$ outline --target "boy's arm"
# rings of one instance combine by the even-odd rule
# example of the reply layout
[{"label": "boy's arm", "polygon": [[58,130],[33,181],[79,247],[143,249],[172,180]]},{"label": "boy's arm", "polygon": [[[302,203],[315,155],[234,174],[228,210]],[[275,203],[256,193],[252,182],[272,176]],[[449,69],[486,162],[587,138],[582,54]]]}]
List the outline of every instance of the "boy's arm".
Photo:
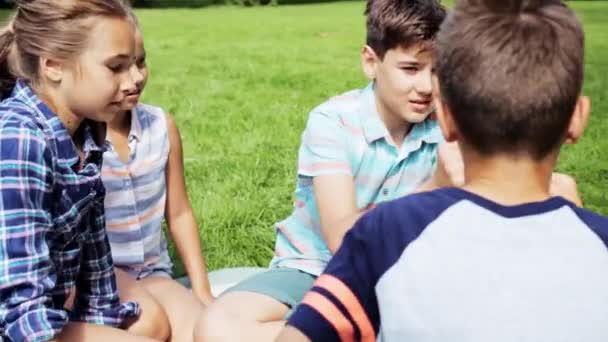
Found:
[{"label": "boy's arm", "polygon": [[352,341],[359,335],[361,341],[374,341],[379,330],[380,322],[379,310],[375,290],[375,286],[389,261],[385,257],[385,250],[379,225],[373,212],[363,216],[346,235],[340,248],[331,260],[323,274],[316,280],[311,290],[307,293],[294,314],[290,318],[288,324],[278,341]]},{"label": "boy's arm", "polygon": [[313,110],[310,114],[299,151],[298,174],[312,179],[313,193],[320,219],[321,232],[332,255],[338,249],[345,234],[365,211],[358,208],[356,204],[356,194],[351,162],[353,146],[353,140],[349,128],[345,126],[344,121],[334,113],[327,113],[320,110]]},{"label": "boy's arm", "polygon": [[306,335],[296,328],[290,326],[286,326],[281,332],[277,339],[275,340],[278,342],[309,342],[311,341]]},{"label": "boy's arm", "polygon": [[367,210],[357,208],[356,201],[355,184],[352,176],[339,174],[337,175],[326,175],[318,176],[313,179],[314,194],[320,216],[321,232],[330,251],[333,255],[337,251],[340,246],[345,235],[348,231]]},{"label": "boy's arm", "polygon": [[166,118],[170,145],[170,149],[166,171],[167,197],[165,214],[171,236],[181,257],[191,281],[193,293],[206,305],[210,305],[213,300],[206,267],[201,246],[198,228],[187,192],[184,176],[184,171],[181,136],[179,130],[171,116],[167,114]]},{"label": "boy's arm", "polygon": [[553,173],[550,185],[550,194],[553,196],[561,196],[565,198],[575,204],[576,206],[581,207],[583,206],[582,200],[578,191],[577,185],[575,180],[571,176],[559,173]]},{"label": "boy's arm", "polygon": [[464,174],[464,165],[460,149],[457,142],[450,143],[442,143],[437,147],[436,168],[429,180],[421,185],[415,192],[431,191],[442,187],[463,186],[465,181]]}]

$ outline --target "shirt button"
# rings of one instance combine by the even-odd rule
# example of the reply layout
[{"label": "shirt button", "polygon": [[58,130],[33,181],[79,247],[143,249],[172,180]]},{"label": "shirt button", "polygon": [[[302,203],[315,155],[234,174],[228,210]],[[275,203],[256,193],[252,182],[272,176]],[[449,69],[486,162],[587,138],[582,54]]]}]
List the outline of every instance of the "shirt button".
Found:
[{"label": "shirt button", "polygon": [[385,197],[386,196],[389,194],[389,190],[386,188],[385,187],[382,191],[382,193]]}]

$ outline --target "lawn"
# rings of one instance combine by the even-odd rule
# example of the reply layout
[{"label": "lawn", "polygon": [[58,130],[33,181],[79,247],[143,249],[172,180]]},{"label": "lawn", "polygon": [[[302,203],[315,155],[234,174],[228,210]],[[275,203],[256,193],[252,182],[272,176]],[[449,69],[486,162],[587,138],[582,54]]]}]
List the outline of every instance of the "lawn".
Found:
[{"label": "lawn", "polygon": [[[260,8],[214,7],[200,9],[138,10],[144,29],[152,75],[144,100],[162,106],[174,114],[183,136],[188,189],[200,226],[200,231],[210,269],[241,265],[266,265],[273,254],[274,234],[273,223],[290,214],[294,189],[297,149],[309,110],[333,94],[366,85],[359,66],[359,49],[364,39],[363,1]],[[601,151],[608,151],[608,140],[604,138],[608,127],[608,2],[571,2],[583,20],[587,36],[587,71],[585,93],[593,97],[593,116],[587,134],[579,144],[565,149],[558,169],[576,176],[587,207],[607,214],[608,162]]]},{"label": "lawn", "polygon": [[267,265],[274,248],[274,223],[290,214],[294,189],[297,149],[308,111],[327,98],[339,92],[366,85],[359,67],[358,51],[364,38],[363,2],[348,2],[332,4],[259,8],[215,7],[193,10],[138,10],[144,29],[152,75],[145,97],[146,101],[161,105],[174,114],[182,133],[189,193],[200,225],[208,263],[211,269],[240,265]]},{"label": "lawn", "polygon": [[[364,2],[342,2],[324,4],[251,8],[229,7],[212,7],[197,9],[138,10],[145,34],[151,77],[143,100],[164,107],[174,115],[182,133],[189,193],[200,227],[209,269],[242,265],[267,265],[273,253],[274,239],[273,223],[286,217],[291,212],[297,152],[300,136],[310,109],[331,96],[366,84],[359,67],[359,50],[364,40]],[[576,176],[587,207],[607,214],[608,162],[602,151],[608,151],[608,117],[608,1],[571,2],[583,20],[587,36],[587,51],[585,92],[593,100],[593,116],[586,135],[578,145],[565,148],[558,169]]]}]

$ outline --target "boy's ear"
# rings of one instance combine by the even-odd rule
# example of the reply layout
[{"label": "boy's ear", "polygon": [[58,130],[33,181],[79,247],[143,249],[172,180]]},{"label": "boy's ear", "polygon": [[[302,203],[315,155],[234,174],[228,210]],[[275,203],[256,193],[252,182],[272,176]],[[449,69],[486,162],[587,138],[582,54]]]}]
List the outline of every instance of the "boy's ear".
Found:
[{"label": "boy's ear", "polygon": [[571,118],[569,126],[566,134],[566,138],[565,143],[572,144],[577,143],[579,139],[582,135],[586,127],[589,118],[591,105],[590,98],[586,96],[580,96],[578,100]]},{"label": "boy's ear", "polygon": [[362,48],[361,57],[361,61],[363,70],[365,74],[369,80],[375,80],[376,76],[376,67],[379,59],[374,50],[370,46],[366,45]]},{"label": "boy's ear", "polygon": [[444,137],[447,142],[453,142],[458,140],[459,136],[458,130],[453,118],[452,114],[450,110],[445,104],[442,100],[439,85],[439,81],[436,75],[433,75],[432,78],[434,95],[433,95],[435,107],[435,111],[438,122]]},{"label": "boy's ear", "polygon": [[40,60],[40,75],[45,78],[53,82],[60,82],[62,79],[64,74],[63,63],[52,59],[41,57]]}]

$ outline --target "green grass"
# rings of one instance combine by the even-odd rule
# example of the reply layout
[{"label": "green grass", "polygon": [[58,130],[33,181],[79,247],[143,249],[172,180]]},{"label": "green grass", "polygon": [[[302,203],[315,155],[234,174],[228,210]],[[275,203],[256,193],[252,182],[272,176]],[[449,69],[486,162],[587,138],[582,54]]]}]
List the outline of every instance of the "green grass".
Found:
[{"label": "green grass", "polygon": [[[152,75],[143,100],[161,106],[174,114],[183,136],[187,182],[210,269],[243,265],[266,265],[271,257],[274,245],[274,223],[290,214],[295,183],[295,168],[299,141],[309,110],[331,96],[366,84],[359,67],[359,50],[364,40],[364,2],[342,2],[310,5],[248,8],[232,7],[211,7],[199,9],[138,10],[144,31]],[[565,148],[558,169],[576,176],[587,207],[608,215],[607,195],[608,185],[608,140],[604,138],[608,129],[608,1],[571,2],[583,21],[587,36],[587,51],[585,92],[593,100],[593,115],[585,137],[579,144]]]},{"label": "green grass", "polygon": [[[144,30],[152,75],[144,100],[163,106],[174,114],[183,135],[189,193],[199,222],[210,269],[241,265],[266,265],[272,254],[274,243],[273,223],[287,216],[291,211],[298,143],[309,110],[332,95],[367,84],[359,67],[359,50],[364,39],[363,2],[344,2],[339,3],[262,8],[214,7],[195,10],[138,10]],[[571,2],[584,22],[587,36],[587,52],[585,93],[591,96],[594,104],[592,119],[586,135],[578,145],[565,148],[558,169],[576,176],[587,207],[607,214],[608,158],[603,157],[608,145],[605,135],[608,130],[608,38],[608,2]]]},{"label": "green grass", "polygon": [[350,3],[260,8],[214,7],[197,10],[143,10],[138,12],[144,29],[152,75],[144,99],[162,106],[173,113],[182,132],[189,192],[201,229],[207,260],[211,269],[241,265],[267,265],[274,248],[274,223],[290,214],[295,183],[295,169],[299,140],[309,111],[325,99],[340,92],[366,85],[359,66],[359,49],[364,38],[363,3]]}]

